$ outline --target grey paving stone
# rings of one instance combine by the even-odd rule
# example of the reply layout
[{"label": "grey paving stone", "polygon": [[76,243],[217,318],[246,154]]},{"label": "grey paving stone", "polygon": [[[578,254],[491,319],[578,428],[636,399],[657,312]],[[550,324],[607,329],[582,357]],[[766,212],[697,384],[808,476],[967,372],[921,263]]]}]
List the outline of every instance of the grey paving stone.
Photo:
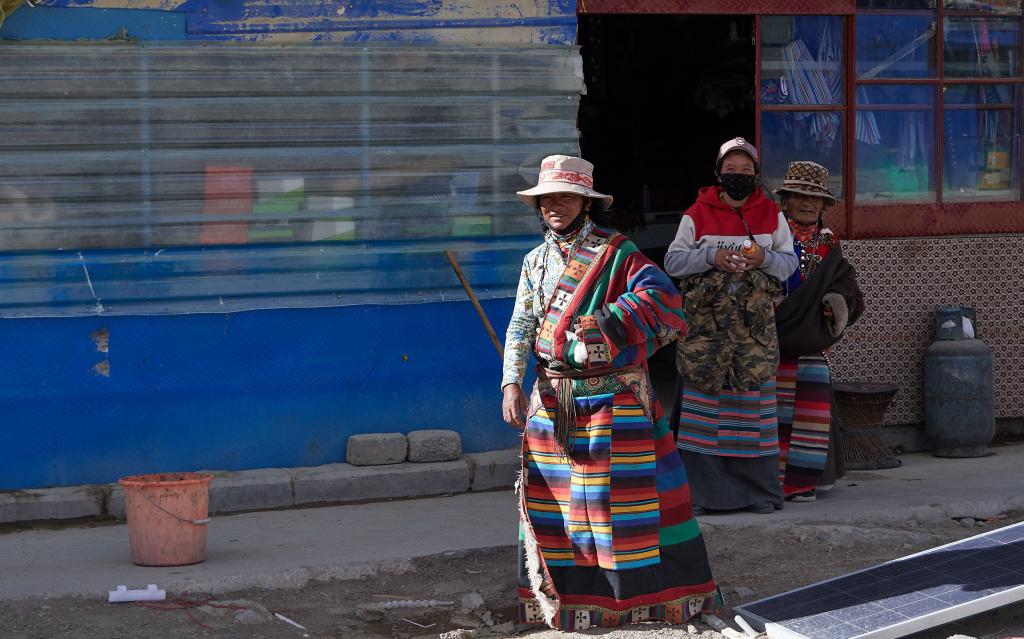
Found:
[{"label": "grey paving stone", "polygon": [[111,489],[107,499],[106,514],[119,519],[125,519],[125,504],[124,491],[123,487],[116,483],[111,485]]},{"label": "grey paving stone", "polygon": [[293,474],[295,504],[324,503],[339,503],[365,500],[410,497],[459,493],[468,491],[470,483],[470,469],[468,461],[460,460],[447,462],[360,467],[349,464],[333,464],[309,468],[294,469]]},{"label": "grey paving stone", "polygon": [[69,519],[100,516],[103,512],[104,494],[105,487],[98,485],[84,485],[82,486],[19,490],[0,492],[0,523],[40,520]]},{"label": "grey paving stone", "polygon": [[210,484],[210,513],[235,512],[259,509],[287,507],[293,505],[292,475],[290,470],[275,468],[240,471],[212,471],[214,477]]},{"label": "grey paving stone", "polygon": [[408,446],[406,436],[400,433],[371,433],[354,435],[348,438],[346,453],[346,460],[350,465],[363,466],[393,464],[404,462],[406,458]]},{"label": "grey paving stone", "polygon": [[514,486],[520,467],[520,458],[521,450],[517,448],[469,454],[464,456],[470,466],[472,474],[471,481],[471,490],[477,491]]},{"label": "grey paving stone", "polygon": [[462,452],[460,435],[456,431],[448,430],[428,430],[413,431],[407,434],[408,446],[408,461],[418,463],[448,461],[458,459]]}]

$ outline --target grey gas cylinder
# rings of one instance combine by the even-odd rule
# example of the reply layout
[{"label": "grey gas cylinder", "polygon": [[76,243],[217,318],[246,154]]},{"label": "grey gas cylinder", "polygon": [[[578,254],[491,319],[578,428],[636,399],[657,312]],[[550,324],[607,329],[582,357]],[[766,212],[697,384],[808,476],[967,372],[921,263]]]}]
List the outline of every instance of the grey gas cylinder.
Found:
[{"label": "grey gas cylinder", "polygon": [[976,457],[985,455],[995,432],[993,385],[993,358],[991,348],[975,336],[974,309],[955,307],[939,307],[936,316],[936,340],[925,351],[923,362],[923,386],[925,413],[925,434],[933,446],[935,455],[941,457]]}]

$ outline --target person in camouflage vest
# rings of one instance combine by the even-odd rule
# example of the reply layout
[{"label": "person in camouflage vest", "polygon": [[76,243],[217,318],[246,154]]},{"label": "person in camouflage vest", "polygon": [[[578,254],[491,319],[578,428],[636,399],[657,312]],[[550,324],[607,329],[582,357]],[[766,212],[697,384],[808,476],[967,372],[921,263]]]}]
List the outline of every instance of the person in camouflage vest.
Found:
[{"label": "person in camouflage vest", "polygon": [[758,270],[743,274],[731,274],[717,269],[691,276],[680,285],[684,298],[684,312],[688,321],[689,333],[677,343],[676,366],[685,383],[708,393],[718,394],[724,386],[737,390],[745,391],[757,388],[774,375],[779,362],[779,344],[774,324],[773,299],[781,290],[778,281]]},{"label": "person in camouflage vest", "polygon": [[677,445],[690,481],[694,507],[697,511],[745,509],[766,514],[782,507],[783,496],[778,477],[779,449],[775,379],[779,354],[772,299],[781,290],[779,282],[798,266],[789,227],[779,209],[759,185],[758,151],[741,137],[725,142],[719,150],[716,167],[719,184],[702,189],[695,204],[685,212],[664,261],[668,274],[680,278],[689,333],[677,343],[677,367],[681,376],[672,420],[677,430]]}]

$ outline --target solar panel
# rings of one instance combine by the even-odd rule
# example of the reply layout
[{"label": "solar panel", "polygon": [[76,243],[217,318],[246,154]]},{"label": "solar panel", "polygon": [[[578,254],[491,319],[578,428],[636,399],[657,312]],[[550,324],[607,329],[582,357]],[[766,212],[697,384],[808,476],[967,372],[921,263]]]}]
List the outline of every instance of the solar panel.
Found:
[{"label": "solar panel", "polygon": [[1024,526],[1023,522],[891,561],[883,564],[739,606],[733,609],[759,631],[766,631],[770,639],[893,639],[1019,601],[1024,600]]}]

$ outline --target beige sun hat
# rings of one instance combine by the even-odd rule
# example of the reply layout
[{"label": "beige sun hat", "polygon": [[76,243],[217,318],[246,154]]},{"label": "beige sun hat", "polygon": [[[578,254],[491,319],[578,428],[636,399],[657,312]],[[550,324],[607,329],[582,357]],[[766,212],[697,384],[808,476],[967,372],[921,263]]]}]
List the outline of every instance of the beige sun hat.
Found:
[{"label": "beige sun hat", "polygon": [[593,188],[593,164],[578,157],[563,155],[552,155],[543,159],[540,169],[537,186],[527,190],[516,192],[519,199],[533,208],[537,208],[537,199],[540,195],[556,193],[574,193],[590,198],[599,210],[607,209],[612,203],[614,197],[597,192]]},{"label": "beige sun hat", "polygon": [[827,187],[829,172],[824,166],[810,161],[794,161],[789,164],[782,185],[773,192],[777,195],[788,192],[824,198],[834,205],[838,199]]}]

